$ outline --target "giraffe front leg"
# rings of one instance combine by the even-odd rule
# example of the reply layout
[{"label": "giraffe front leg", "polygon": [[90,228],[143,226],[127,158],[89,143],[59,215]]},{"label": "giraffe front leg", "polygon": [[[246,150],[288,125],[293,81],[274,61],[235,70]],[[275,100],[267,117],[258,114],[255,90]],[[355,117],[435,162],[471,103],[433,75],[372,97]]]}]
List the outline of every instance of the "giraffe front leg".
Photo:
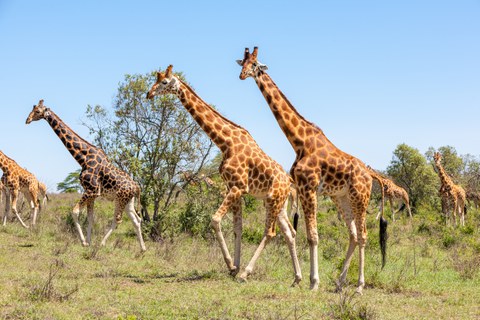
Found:
[{"label": "giraffe front leg", "polygon": [[95,198],[86,194],[83,194],[81,199],[79,201],[74,207],[72,211],[72,216],[76,228],[83,246],[89,246],[89,244],[85,239],[81,226],[79,222],[79,216],[81,211],[85,205],[85,204],[94,199]]},{"label": "giraffe front leg", "polygon": [[236,275],[240,269],[241,251],[241,244],[243,227],[242,214],[242,207],[241,198],[236,202],[232,203],[233,218],[234,230],[234,264],[235,270],[231,275]]},{"label": "giraffe front leg", "polygon": [[7,218],[8,220],[11,209],[11,199],[9,191],[5,191],[5,207],[3,219],[3,226],[6,226]]},{"label": "giraffe front leg", "polygon": [[294,272],[294,281],[292,284],[292,288],[300,283],[302,279],[302,275],[297,254],[295,236],[295,231],[291,225],[287,215],[286,206],[280,213],[277,219],[280,228],[283,234],[285,239],[291,256]]},{"label": "giraffe front leg", "polygon": [[225,215],[233,203],[239,201],[242,194],[242,192],[238,187],[234,186],[228,192],[222,203],[219,208],[216,212],[212,217],[211,225],[215,232],[216,238],[220,245],[221,250],[226,264],[231,273],[235,275],[239,272],[236,267],[233,263],[232,259],[229,253],[223,234],[221,230],[221,223],[222,219]]},{"label": "giraffe front leg", "polygon": [[275,225],[276,217],[279,212],[278,204],[277,204],[275,199],[268,199],[264,201],[266,209],[266,217],[264,234],[261,241],[249,263],[240,277],[241,281],[246,281],[247,278],[253,271],[255,264],[261,253],[267,244],[275,235]]},{"label": "giraffe front leg", "polygon": [[300,188],[300,196],[302,207],[304,212],[306,227],[307,238],[309,246],[310,262],[310,290],[318,290],[319,283],[318,262],[318,236],[316,215],[317,205],[316,193],[316,189],[308,189]]},{"label": "giraffe front leg", "polygon": [[137,214],[134,207],[134,201],[133,199],[127,204],[126,209],[127,213],[132,221],[137,238],[142,252],[146,252],[146,247],[144,242],[143,237],[141,230],[141,220],[139,216]]},{"label": "giraffe front leg", "polygon": [[94,223],[94,203],[95,202],[91,201],[87,203],[87,216],[88,222],[87,233],[87,237],[86,242],[89,244],[87,245],[91,245],[91,240],[92,230]]}]

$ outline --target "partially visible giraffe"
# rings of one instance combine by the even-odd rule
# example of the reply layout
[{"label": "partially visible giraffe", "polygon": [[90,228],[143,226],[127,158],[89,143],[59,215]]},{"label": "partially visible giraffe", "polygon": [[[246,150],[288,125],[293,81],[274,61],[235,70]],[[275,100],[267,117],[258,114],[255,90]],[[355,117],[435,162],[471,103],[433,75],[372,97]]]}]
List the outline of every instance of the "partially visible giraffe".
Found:
[{"label": "partially visible giraffe", "polygon": [[[94,220],[94,204],[95,200],[99,195],[115,202],[115,216],[110,227],[102,240],[101,245],[105,245],[107,239],[116,227],[122,220],[122,215],[125,210],[131,219],[142,251],[146,250],[141,231],[141,219],[137,214],[134,207],[135,196],[139,202],[140,192],[140,188],[136,182],[124,172],[113,165],[108,159],[103,150],[94,146],[79,136],[70,128],[52,111],[43,104],[43,100],[40,100],[38,104],[33,106],[33,109],[27,118],[26,124],[43,119],[46,120],[71,154],[82,168],[80,175],[80,181],[83,188],[84,192],[80,200],[73,209],[72,216],[77,230],[81,239],[82,245],[87,246],[91,244],[91,233]],[[88,221],[87,238],[85,238],[78,218],[81,211],[85,206],[87,207]]]},{"label": "partially visible giraffe", "polygon": [[[263,152],[248,131],[223,116],[200,98],[191,87],[172,72],[172,64],[163,72],[158,72],[156,81],[146,96],[150,99],[157,95],[173,94],[177,96],[185,108],[221,151],[223,159],[219,168],[220,174],[228,189],[227,193],[221,205],[212,218],[212,226],[221,248],[224,259],[231,274],[235,275],[239,272],[241,251],[242,223],[242,206],[241,199],[243,195],[248,193],[258,198],[263,199],[266,207],[266,218],[264,235],[258,247],[248,265],[240,276],[240,280],[245,280],[253,270],[255,263],[265,246],[276,234],[275,224],[277,221],[285,237],[290,253],[295,274],[293,285],[298,284],[301,280],[301,272],[296,252],[295,239],[296,233],[289,221],[286,210],[287,206],[287,198],[290,191],[291,179],[280,165]],[[232,260],[221,230],[221,220],[229,210],[233,211],[235,245],[234,252],[234,260]]]},{"label": "partially visible giraffe", "polygon": [[47,189],[46,185],[42,182],[38,181],[38,188],[39,192],[38,194],[42,199],[42,206],[45,206],[48,200]]},{"label": "partially visible giraffe", "polygon": [[[258,47],[254,47],[252,55],[246,47],[243,60],[236,60],[242,68],[240,75],[241,81],[251,76],[255,80],[282,130],[292,146],[297,156],[290,172],[297,186],[306,222],[307,236],[310,249],[310,288],[314,290],[318,289],[319,282],[318,267],[318,237],[316,216],[317,212],[317,193],[330,196],[346,222],[350,235],[350,241],[343,267],[337,286],[338,291],[345,285],[347,273],[355,248],[359,246],[359,272],[357,292],[361,293],[365,284],[364,277],[364,256],[367,234],[365,219],[372,186],[372,178],[363,162],[339,149],[332,143],[328,139],[320,128],[305,119],[292,105],[266,72],[267,66],[257,60]],[[386,221],[382,217],[380,221],[381,231],[381,246],[385,249],[386,231]],[[382,250],[383,257],[386,250]]]},{"label": "partially visible giraffe", "polygon": [[17,210],[17,203],[19,192],[22,192],[30,205],[32,212],[32,226],[35,226],[39,208],[37,196],[38,194],[38,183],[36,178],[32,173],[21,167],[13,160],[0,151],[0,167],[3,172],[1,180],[5,186],[5,193],[6,197],[5,206],[5,213],[3,219],[3,225],[5,226],[11,210],[13,212],[23,227],[28,228],[21,218]]},{"label": "partially visible giraffe", "polygon": [[[441,154],[438,152],[434,152],[434,163],[437,169],[437,172],[441,181],[440,193],[442,197],[442,207],[444,206],[444,202],[448,204],[451,200],[452,206],[452,212],[454,223],[456,226],[457,224],[456,218],[457,212],[460,216],[460,223],[463,227],[465,223],[465,214],[466,194],[464,190],[461,186],[455,184],[450,177],[443,167],[441,162],[442,158]],[[446,223],[448,223],[449,218],[447,213],[446,219]],[[446,209],[449,211],[450,208]]]},{"label": "partially visible giraffe", "polygon": [[470,204],[472,201],[474,206],[477,211],[480,206],[480,192],[470,189],[469,188],[466,192],[466,199]]},{"label": "partially visible giraffe", "polygon": [[[406,206],[410,218],[412,218],[411,210],[409,203],[409,197],[407,191],[403,188],[397,185],[390,179],[384,176],[369,166],[366,167],[374,178],[374,175],[377,181],[382,181],[384,196],[389,201],[392,214],[392,220],[395,221],[395,213],[402,211]],[[404,202],[397,212],[394,207],[394,200],[398,199]],[[381,212],[377,216],[377,220],[381,213]]]}]

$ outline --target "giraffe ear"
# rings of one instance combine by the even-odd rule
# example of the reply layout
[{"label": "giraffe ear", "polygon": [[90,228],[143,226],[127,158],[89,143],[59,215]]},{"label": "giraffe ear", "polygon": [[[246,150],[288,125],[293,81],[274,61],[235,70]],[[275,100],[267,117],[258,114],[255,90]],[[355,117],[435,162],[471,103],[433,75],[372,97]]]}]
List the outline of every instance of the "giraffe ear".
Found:
[{"label": "giraffe ear", "polygon": [[267,65],[261,63],[257,61],[257,65],[260,70],[264,71],[268,70],[268,69]]},{"label": "giraffe ear", "polygon": [[171,65],[169,65],[166,70],[166,75],[164,75],[168,78],[172,77],[171,76],[173,66]]},{"label": "giraffe ear", "polygon": [[243,66],[243,61],[241,60],[236,60],[236,61],[238,65]]}]

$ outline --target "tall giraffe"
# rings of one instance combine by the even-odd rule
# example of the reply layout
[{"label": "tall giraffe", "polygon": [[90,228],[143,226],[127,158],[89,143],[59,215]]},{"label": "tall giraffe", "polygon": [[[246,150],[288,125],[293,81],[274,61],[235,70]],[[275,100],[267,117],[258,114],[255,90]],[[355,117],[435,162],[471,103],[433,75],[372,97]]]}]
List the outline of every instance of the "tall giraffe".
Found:
[{"label": "tall giraffe", "polygon": [[[131,219],[142,251],[146,250],[141,231],[141,220],[135,211],[134,204],[135,196],[139,202],[140,191],[140,187],[124,172],[114,166],[108,159],[103,150],[94,146],[79,136],[70,128],[52,111],[47,107],[43,105],[43,100],[40,100],[38,104],[33,106],[33,109],[26,120],[26,124],[43,119],[46,120],[71,154],[82,168],[80,175],[80,181],[84,191],[83,195],[73,209],[72,216],[77,230],[81,239],[82,245],[87,246],[91,244],[91,233],[94,220],[94,204],[95,200],[99,195],[115,202],[115,217],[110,227],[102,240],[101,245],[105,245],[107,239],[116,227],[122,220],[122,212],[126,211]],[[79,215],[81,211],[86,205],[87,209],[88,219],[87,239],[85,239],[79,220]]]},{"label": "tall giraffe", "polygon": [[[397,185],[391,180],[385,177],[369,166],[367,168],[373,178],[374,176],[377,181],[382,181],[384,195],[389,201],[392,214],[392,220],[395,221],[395,213],[402,211],[406,206],[410,218],[412,218],[411,210],[409,203],[409,197],[407,191],[403,188]],[[395,199],[399,199],[404,202],[401,207],[396,212],[393,205]],[[380,212],[377,216],[377,220],[379,218]]]},{"label": "tall giraffe", "polygon": [[36,223],[39,206],[37,197],[38,193],[38,182],[35,176],[25,169],[21,167],[13,160],[0,151],[0,167],[3,172],[3,175],[1,179],[6,189],[5,190],[6,199],[5,204],[5,213],[3,219],[3,225],[5,225],[11,210],[13,212],[23,227],[28,228],[28,227],[23,221],[17,211],[17,203],[19,192],[22,192],[29,203],[32,210],[33,217],[32,222],[33,227]]},{"label": "tall giraffe", "polygon": [[[370,196],[372,184],[372,178],[362,161],[340,150],[326,137],[321,129],[314,124],[306,120],[292,105],[266,72],[267,66],[257,61],[258,48],[254,47],[252,55],[246,47],[243,60],[236,60],[241,67],[240,80],[253,77],[280,126],[296,153],[296,158],[290,172],[297,186],[305,217],[307,233],[310,251],[310,288],[314,290],[318,289],[319,282],[318,267],[318,238],[316,214],[317,210],[317,193],[330,196],[346,222],[350,235],[350,241],[340,278],[337,283],[337,290],[341,290],[346,281],[347,272],[355,249],[359,245],[359,274],[357,292],[361,293],[364,286],[364,254],[367,237],[365,218]],[[385,246],[386,222],[382,217],[380,221],[381,229],[381,245]],[[383,259],[386,250],[382,250]]]},{"label": "tall giraffe", "polygon": [[[280,165],[263,152],[248,131],[223,116],[200,98],[191,87],[172,73],[172,64],[164,72],[157,72],[157,80],[148,93],[147,98],[151,99],[157,95],[173,94],[177,96],[185,108],[221,151],[223,157],[219,170],[228,190],[226,195],[221,205],[212,217],[212,225],[221,248],[224,259],[231,274],[235,275],[239,272],[241,249],[242,225],[242,209],[241,196],[248,193],[258,198],[263,199],[266,207],[266,221],[264,234],[259,246],[244,271],[239,278],[244,281],[253,270],[256,261],[265,246],[276,234],[275,225],[277,220],[288,246],[293,264],[295,276],[293,286],[301,282],[301,272],[296,252],[295,239],[296,233],[290,223],[286,212],[287,206],[287,198],[290,191],[291,179]],[[233,212],[235,245],[233,262],[232,260],[221,230],[221,220],[230,208]]]},{"label": "tall giraffe", "polygon": [[[437,172],[441,181],[441,186],[440,191],[442,198],[442,203],[444,203],[452,201],[453,207],[452,212],[454,223],[456,226],[457,224],[456,218],[457,212],[460,216],[460,223],[463,227],[465,223],[465,215],[466,193],[464,189],[459,185],[454,184],[452,180],[448,174],[443,167],[442,162],[441,164],[442,157],[439,152],[434,152],[434,163],[437,169]],[[446,216],[446,221],[448,224],[448,216]],[[449,210],[449,208],[445,210]]]}]

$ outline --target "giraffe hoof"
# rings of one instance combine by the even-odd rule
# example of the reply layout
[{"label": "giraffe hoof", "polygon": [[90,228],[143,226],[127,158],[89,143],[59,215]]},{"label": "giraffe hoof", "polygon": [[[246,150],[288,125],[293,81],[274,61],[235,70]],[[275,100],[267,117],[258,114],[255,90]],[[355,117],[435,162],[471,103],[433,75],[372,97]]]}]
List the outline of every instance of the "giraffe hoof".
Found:
[{"label": "giraffe hoof", "polygon": [[237,267],[232,267],[234,268],[230,269],[230,272],[229,272],[232,277],[235,277],[238,273],[239,271]]},{"label": "giraffe hoof", "polygon": [[355,293],[359,295],[363,295],[363,287],[359,286],[361,287],[358,287],[355,291]]},{"label": "giraffe hoof", "polygon": [[245,283],[249,282],[247,280],[247,276],[246,274],[242,274],[238,279],[238,282],[241,283]]},{"label": "giraffe hoof", "polygon": [[89,243],[85,242],[83,242],[82,245],[84,247],[89,247]]}]

